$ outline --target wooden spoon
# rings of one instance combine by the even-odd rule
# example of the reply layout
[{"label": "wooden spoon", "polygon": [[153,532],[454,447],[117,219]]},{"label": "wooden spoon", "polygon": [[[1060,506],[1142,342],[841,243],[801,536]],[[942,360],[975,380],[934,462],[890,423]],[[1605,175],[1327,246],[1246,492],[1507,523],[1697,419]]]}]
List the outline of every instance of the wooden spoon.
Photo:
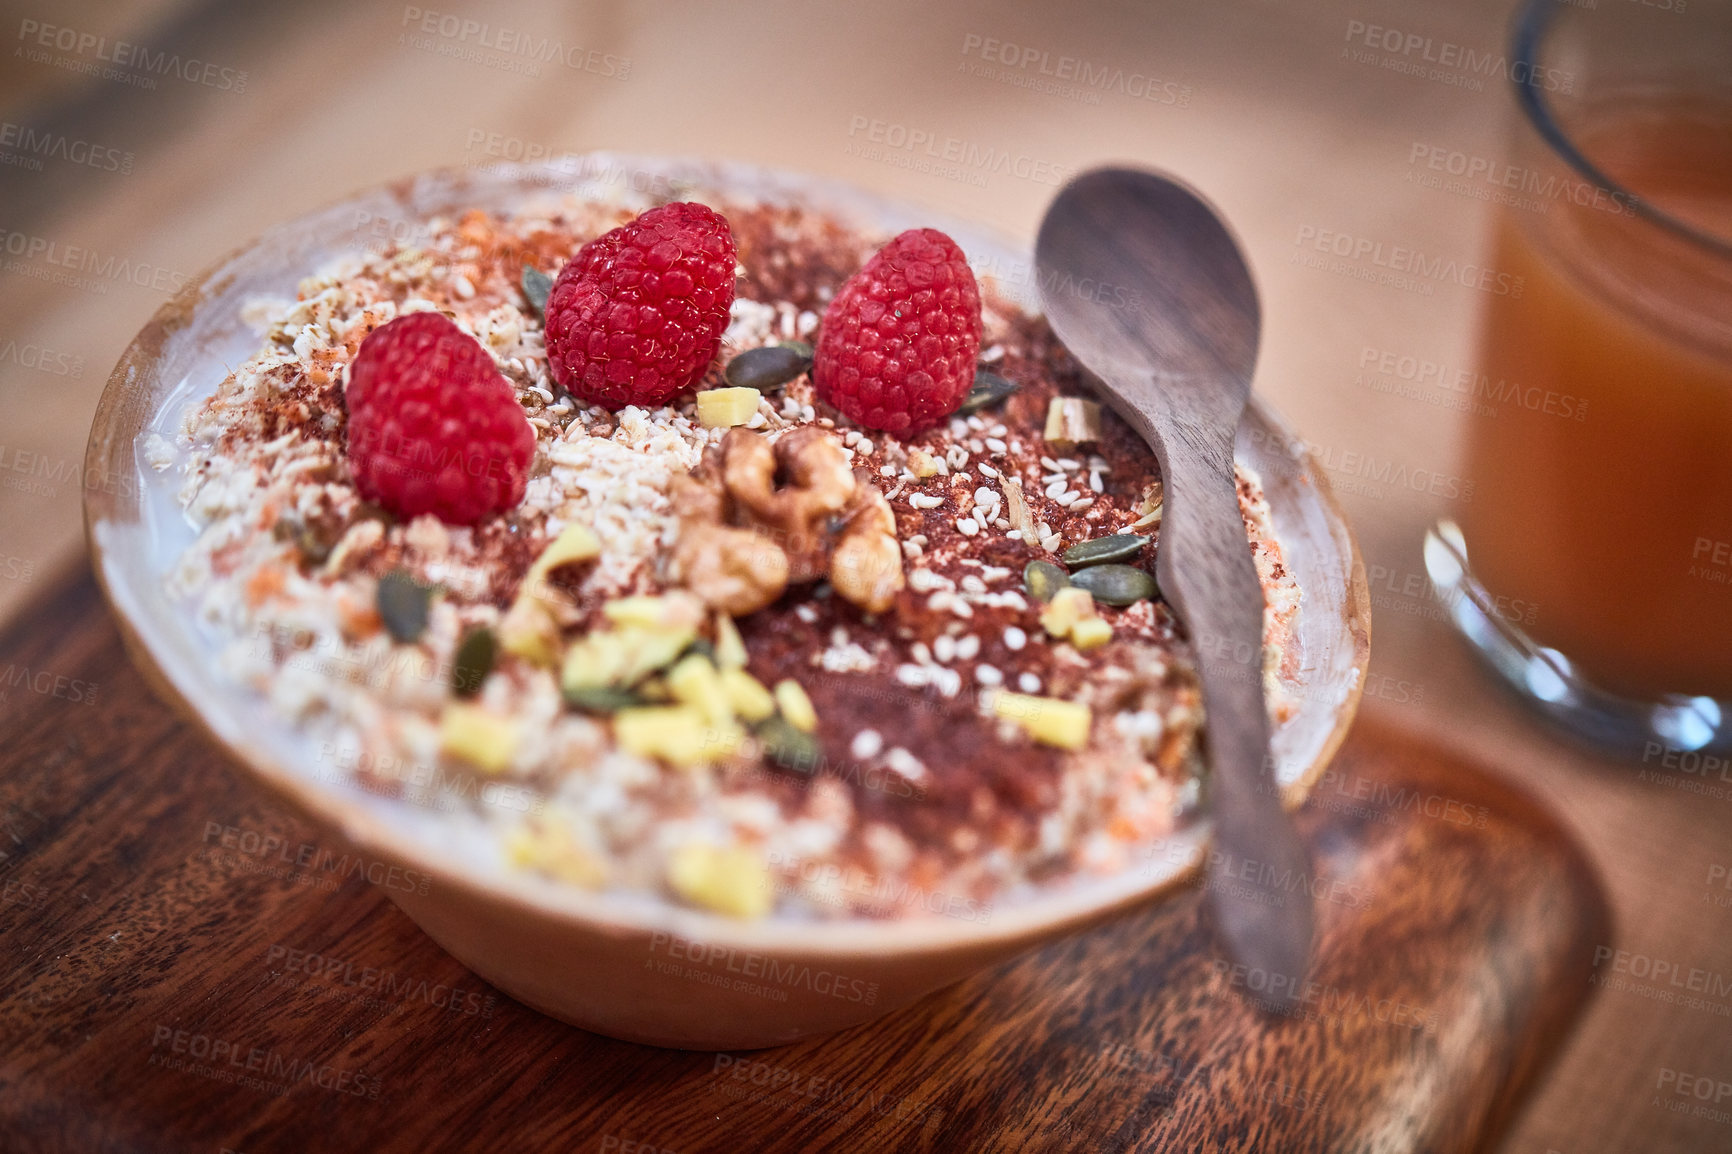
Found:
[{"label": "wooden spoon", "polygon": [[1301,993],[1314,933],[1310,858],[1285,812],[1273,777],[1262,678],[1263,595],[1240,514],[1233,470],[1233,439],[1249,394],[1260,334],[1260,308],[1245,259],[1216,212],[1195,192],[1167,176],[1105,167],[1081,174],[1060,191],[1041,224],[1036,247],[1036,272],[1046,316],[1073,356],[1102,380],[1105,400],[1150,443],[1162,468],[1164,500],[1157,550],[1157,575],[1163,594],[1184,622],[1197,650],[1206,711],[1207,793],[1214,843],[1209,872],[1210,905],[1227,957],[1251,970],[1238,985],[1274,1009],[1291,1008]]}]

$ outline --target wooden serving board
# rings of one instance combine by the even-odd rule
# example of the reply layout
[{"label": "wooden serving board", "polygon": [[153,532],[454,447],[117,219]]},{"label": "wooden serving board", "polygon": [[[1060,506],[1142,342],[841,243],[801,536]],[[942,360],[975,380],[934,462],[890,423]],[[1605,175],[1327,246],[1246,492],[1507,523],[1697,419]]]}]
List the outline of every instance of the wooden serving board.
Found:
[{"label": "wooden serving board", "polygon": [[1238,996],[1261,981],[1215,962],[1196,891],[954,985],[880,1022],[784,1049],[721,1055],[655,1050],[593,1036],[530,1012],[469,975],[387,901],[388,878],[270,800],[151,696],[129,664],[94,584],[82,573],[24,614],[0,644],[0,1149],[11,1151],[591,1150],[638,1154],[719,1150],[1457,1151],[1488,1149],[1581,1006],[1594,943],[1611,940],[1593,870],[1539,807],[1483,771],[1374,725],[1359,726],[1300,818],[1318,865],[1319,960],[1298,1016],[1272,1019]]}]

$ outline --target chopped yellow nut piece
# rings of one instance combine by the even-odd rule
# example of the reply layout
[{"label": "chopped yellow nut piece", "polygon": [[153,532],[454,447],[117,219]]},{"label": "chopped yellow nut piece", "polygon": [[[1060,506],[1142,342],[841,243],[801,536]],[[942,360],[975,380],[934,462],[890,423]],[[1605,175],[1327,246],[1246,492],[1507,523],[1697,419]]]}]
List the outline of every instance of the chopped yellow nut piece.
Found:
[{"label": "chopped yellow nut piece", "polygon": [[673,852],[668,867],[668,883],[676,894],[693,904],[736,917],[757,918],[770,913],[774,897],[769,870],[759,854],[741,847],[718,847],[701,843],[686,843]]},{"label": "chopped yellow nut piece", "polygon": [[996,716],[1017,722],[1036,742],[1070,750],[1079,750],[1087,745],[1093,713],[1087,705],[1055,698],[1000,691],[992,696],[992,707]]},{"label": "chopped yellow nut piece", "polygon": [[498,640],[504,650],[539,666],[550,667],[558,663],[559,630],[556,623],[541,601],[533,597],[522,597],[515,601],[501,619],[497,631]]},{"label": "chopped yellow nut piece", "polygon": [[620,710],[614,717],[614,736],[623,750],[641,757],[657,757],[679,768],[693,768],[710,764],[734,752],[745,740],[744,730],[731,720],[722,724],[711,723],[699,709],[686,705],[637,707]]},{"label": "chopped yellow nut piece", "polygon": [[606,864],[600,857],[576,843],[568,831],[560,827],[535,823],[517,828],[509,834],[505,845],[508,861],[519,868],[535,870],[561,881],[591,889],[598,888],[607,880]]},{"label": "chopped yellow nut piece", "polygon": [[747,387],[727,387],[697,392],[696,398],[699,421],[706,428],[730,427],[746,424],[757,411],[761,396],[758,389]]},{"label": "chopped yellow nut piece", "polygon": [[936,475],[940,472],[938,460],[933,454],[923,449],[914,449],[909,452],[908,459],[908,467],[918,479],[924,480]]},{"label": "chopped yellow nut piece", "polygon": [[1079,444],[1099,440],[1103,433],[1099,404],[1082,398],[1070,397],[1055,397],[1050,400],[1044,428],[1044,440],[1055,449],[1067,452]]},{"label": "chopped yellow nut piece", "polygon": [[614,634],[626,648],[628,657],[621,684],[629,686],[667,667],[685,651],[695,637],[695,630],[683,630],[679,632],[646,631],[638,629],[622,629]]},{"label": "chopped yellow nut piece", "polygon": [[623,685],[633,658],[622,633],[591,633],[579,639],[567,650],[562,667],[561,680],[564,689],[571,690]]},{"label": "chopped yellow nut piece", "polygon": [[463,702],[449,702],[444,708],[439,725],[439,749],[443,753],[466,762],[483,772],[500,773],[508,767],[517,749],[518,735],[515,723],[474,704]]},{"label": "chopped yellow nut piece", "polygon": [[809,733],[816,730],[818,721],[814,707],[807,693],[799,683],[790,679],[783,679],[774,686],[774,698],[785,720],[796,729]]},{"label": "chopped yellow nut piece", "polygon": [[1069,638],[1077,650],[1084,651],[1106,644],[1113,636],[1112,626],[1099,616],[1090,616],[1076,622],[1071,629]]},{"label": "chopped yellow nut piece", "polygon": [[601,543],[588,526],[574,523],[566,526],[553,541],[548,544],[532,564],[520,588],[519,601],[525,596],[546,600],[555,599],[554,594],[547,581],[547,574],[553,569],[563,565],[597,558],[601,552]]},{"label": "chopped yellow nut piece", "polygon": [[683,591],[671,591],[658,596],[647,595],[629,596],[608,601],[602,606],[603,614],[616,626],[636,626],[646,630],[684,633],[690,639],[701,625],[707,611],[701,599]]},{"label": "chopped yellow nut piece", "polygon": [[727,612],[718,611],[715,617],[715,659],[719,669],[743,669],[747,662],[748,655],[742,638],[731,616]]},{"label": "chopped yellow nut piece", "polygon": [[755,722],[765,720],[776,712],[776,703],[771,693],[754,676],[742,669],[729,668],[721,671],[720,678],[734,711],[748,722]]},{"label": "chopped yellow nut piece", "polygon": [[715,667],[708,657],[697,652],[679,660],[666,675],[666,682],[675,699],[681,703],[697,709],[712,724],[719,725],[733,721],[734,711],[730,695]]},{"label": "chopped yellow nut piece", "polygon": [[1093,599],[1087,590],[1072,586],[1067,586],[1057,591],[1041,613],[1040,621],[1044,629],[1051,635],[1061,639],[1067,637],[1078,622],[1086,618],[1095,616]]}]

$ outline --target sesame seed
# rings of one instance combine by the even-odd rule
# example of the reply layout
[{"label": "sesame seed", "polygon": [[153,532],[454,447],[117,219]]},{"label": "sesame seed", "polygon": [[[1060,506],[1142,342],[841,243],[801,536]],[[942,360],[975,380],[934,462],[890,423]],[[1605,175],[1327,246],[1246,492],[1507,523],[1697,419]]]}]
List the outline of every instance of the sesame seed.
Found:
[{"label": "sesame seed", "polygon": [[910,653],[916,663],[922,666],[928,666],[932,664],[933,656],[927,645],[923,642],[915,642],[911,647]]},{"label": "sesame seed", "polygon": [[843,441],[845,446],[853,446],[861,440],[861,434],[856,430],[849,430],[844,436]]},{"label": "sesame seed", "polygon": [[903,747],[893,747],[886,756],[887,765],[894,771],[904,777],[916,781],[923,779],[926,775],[926,768],[922,762]]},{"label": "sesame seed", "polygon": [[973,574],[967,574],[962,577],[960,583],[962,589],[972,593],[986,593],[988,589],[984,581],[980,577]]},{"label": "sesame seed", "polygon": [[1062,539],[1058,534],[1054,533],[1042,538],[1041,543],[1042,547],[1050,552],[1055,552]]},{"label": "sesame seed", "polygon": [[1044,491],[1046,496],[1050,498],[1056,498],[1068,490],[1068,483],[1065,479],[1061,478],[1060,479],[1046,486]]},{"label": "sesame seed", "polygon": [[1092,490],[1097,493],[1104,493],[1104,485],[1102,476],[1099,470],[1093,470],[1090,474],[1089,483]]},{"label": "sesame seed", "polygon": [[978,655],[980,647],[980,638],[974,634],[969,633],[956,640],[955,655],[962,660],[971,660]]},{"label": "sesame seed", "polygon": [[1022,692],[1030,694],[1038,693],[1042,686],[1041,678],[1030,672],[1023,672],[1018,679],[1018,687]]},{"label": "sesame seed", "polygon": [[978,432],[986,429],[986,422],[980,417],[976,415],[970,415],[967,419],[966,423],[970,429]]},{"label": "sesame seed", "polygon": [[984,506],[996,506],[1002,499],[997,491],[985,486],[981,486],[974,491],[974,498],[977,503]]},{"label": "sesame seed", "polygon": [[1061,458],[1057,460],[1057,466],[1061,469],[1067,472],[1071,472],[1076,471],[1081,468],[1080,462],[1069,458]]},{"label": "sesame seed", "polygon": [[1007,445],[1002,439],[995,437],[987,437],[984,442],[986,449],[996,455],[1003,455],[1007,450]]},{"label": "sesame seed", "polygon": [[1055,501],[1062,506],[1069,508],[1078,502],[1081,498],[1081,494],[1075,491],[1068,490],[1058,494],[1054,497]]},{"label": "sesame seed", "polygon": [[960,518],[955,522],[957,530],[964,535],[971,537],[977,535],[981,529],[978,524],[973,518]]},{"label": "sesame seed", "polygon": [[979,471],[984,475],[991,478],[998,478],[1000,475],[997,469],[990,465],[983,462],[978,464]]},{"label": "sesame seed", "polygon": [[995,363],[1004,356],[1005,350],[1002,344],[996,343],[980,352],[978,359],[979,363],[988,364]]},{"label": "sesame seed", "polygon": [[940,663],[947,663],[955,659],[957,655],[957,647],[955,639],[947,634],[935,638],[932,648],[933,655]]},{"label": "sesame seed", "polygon": [[978,683],[985,686],[996,687],[1003,684],[1003,674],[995,667],[989,664],[981,664],[975,668],[975,678]]},{"label": "sesame seed", "polygon": [[926,568],[916,568],[908,575],[908,582],[911,589],[918,593],[929,592],[940,587],[942,582],[938,575]]},{"label": "sesame seed", "polygon": [[1013,651],[1019,651],[1027,644],[1027,635],[1024,630],[1014,625],[1004,628],[1003,641],[1006,647]]},{"label": "sesame seed", "polygon": [[1041,456],[1040,462],[1049,472],[1056,473],[1062,472],[1061,466],[1055,459],[1045,456]]},{"label": "sesame seed", "polygon": [[939,507],[943,502],[943,498],[934,494],[914,493],[909,496],[909,504],[915,509],[927,510]]},{"label": "sesame seed", "polygon": [[917,688],[924,686],[927,682],[926,670],[922,666],[903,664],[896,669],[895,675],[899,683],[909,687]]},{"label": "sesame seed", "polygon": [[795,611],[797,616],[804,622],[808,624],[816,623],[817,617],[817,610],[808,604],[803,604],[796,607]]},{"label": "sesame seed", "polygon": [[874,443],[869,439],[862,438],[857,447],[859,452],[863,455],[871,455],[874,451],[875,447]]},{"label": "sesame seed", "polygon": [[867,728],[859,731],[852,740],[849,753],[857,760],[863,761],[874,757],[882,750],[884,742],[881,734],[875,729]]}]

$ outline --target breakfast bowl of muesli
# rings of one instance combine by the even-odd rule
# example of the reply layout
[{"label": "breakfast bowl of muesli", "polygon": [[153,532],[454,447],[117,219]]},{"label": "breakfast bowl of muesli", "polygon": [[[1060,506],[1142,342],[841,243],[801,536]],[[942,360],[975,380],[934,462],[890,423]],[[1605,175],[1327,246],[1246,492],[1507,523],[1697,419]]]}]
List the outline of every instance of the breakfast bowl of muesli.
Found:
[{"label": "breakfast bowl of muesli", "polygon": [[[1107,409],[1041,317],[1027,255],[995,234],[832,182],[732,164],[593,154],[556,164],[434,172],[366,193],[275,229],[217,265],[161,310],[115,368],[94,421],[86,468],[117,483],[86,487],[92,561],[134,658],[156,687],[257,779],[373,857],[421,872],[431,884],[389,895],[446,950],[503,991],[562,1020],[619,1038],[694,1049],[769,1045],[870,1020],[1044,940],[1174,892],[1195,873],[1208,837],[1208,777],[1192,648],[1154,581],[1163,492],[1153,454]],[[1368,655],[1368,603],[1353,538],[1300,440],[1255,402],[1238,439],[1240,508],[1266,596],[1264,659],[1275,777],[1289,806],[1300,803],[1352,720]]]}]

